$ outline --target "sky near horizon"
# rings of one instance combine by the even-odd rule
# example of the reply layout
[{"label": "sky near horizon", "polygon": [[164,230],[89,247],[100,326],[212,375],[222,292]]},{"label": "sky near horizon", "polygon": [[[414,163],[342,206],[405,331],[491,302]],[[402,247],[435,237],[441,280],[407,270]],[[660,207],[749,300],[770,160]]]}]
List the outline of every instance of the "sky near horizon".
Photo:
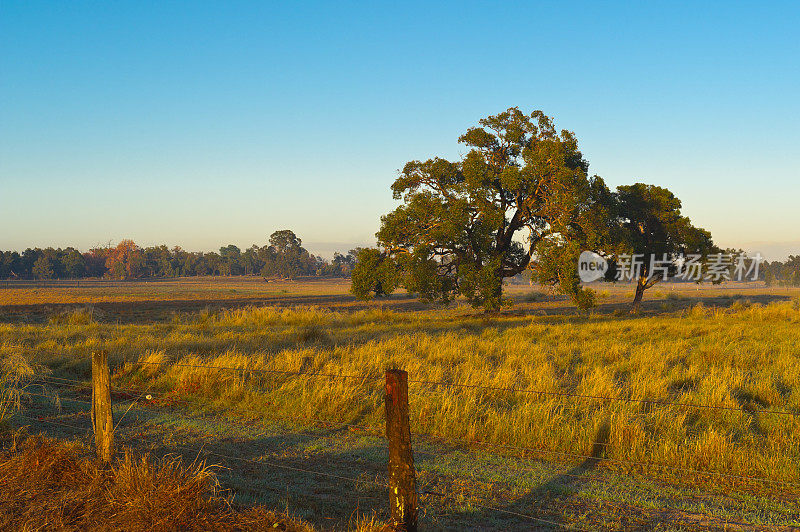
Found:
[{"label": "sky near horizon", "polygon": [[141,245],[166,244],[192,250],[214,250],[229,242],[244,247],[264,244],[275,229],[293,228],[309,250],[330,256],[333,251],[373,243],[381,215],[395,207],[389,187],[406,161],[439,156],[455,159],[466,152],[456,138],[481,118],[517,105],[526,113],[538,108],[554,118],[558,127],[574,131],[591,169],[613,187],[640,181],[668,187],[683,201],[683,213],[710,231],[719,245],[763,252],[769,259],[800,253],[800,43],[800,4],[789,2],[742,2],[429,3],[149,2],[45,2],[0,0],[0,249],[73,246],[83,249],[130,237]]}]

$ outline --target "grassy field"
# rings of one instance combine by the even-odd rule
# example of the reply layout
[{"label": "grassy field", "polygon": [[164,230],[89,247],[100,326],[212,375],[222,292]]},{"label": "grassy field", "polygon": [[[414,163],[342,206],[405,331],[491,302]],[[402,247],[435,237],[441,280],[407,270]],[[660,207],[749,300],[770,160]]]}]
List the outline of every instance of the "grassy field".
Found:
[{"label": "grassy field", "polygon": [[[411,416],[425,527],[435,529],[550,527],[550,522],[590,529],[743,529],[800,526],[800,364],[800,291],[747,285],[704,287],[665,284],[649,291],[640,315],[626,314],[633,291],[629,286],[598,286],[600,307],[588,315],[579,315],[565,298],[524,284],[507,287],[513,306],[499,315],[481,315],[464,305],[426,307],[404,294],[364,304],[347,295],[347,281],[268,282],[241,278],[138,283],[103,283],[68,286],[0,288],[0,356],[21,357],[50,371],[46,386],[61,390],[62,412],[55,414],[45,398],[30,396],[16,422],[66,437],[71,431],[40,422],[40,416],[75,426],[86,426],[86,388],[63,389],[57,380],[87,381],[90,355],[95,349],[109,350],[115,387],[149,391],[153,399],[119,395],[120,438],[132,448],[157,454],[174,453],[193,459],[200,447],[226,466],[218,475],[240,503],[283,508],[321,528],[349,528],[360,519],[385,519],[385,491],[374,485],[385,472],[385,444],[382,440],[383,371],[394,366],[409,371]],[[293,468],[338,476],[325,478]],[[305,372],[302,376],[262,371]]]}]

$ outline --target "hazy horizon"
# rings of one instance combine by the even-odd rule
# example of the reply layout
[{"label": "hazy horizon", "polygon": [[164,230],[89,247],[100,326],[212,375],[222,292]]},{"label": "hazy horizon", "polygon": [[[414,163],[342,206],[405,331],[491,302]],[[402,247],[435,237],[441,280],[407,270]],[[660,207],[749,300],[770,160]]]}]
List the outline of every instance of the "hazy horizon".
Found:
[{"label": "hazy horizon", "polygon": [[[734,246],[734,245],[719,244],[724,248],[742,249],[750,255],[760,253],[765,260],[772,261],[784,261],[791,255],[800,255],[800,241],[794,242],[752,242]],[[372,241],[330,242],[308,242],[303,239],[301,234],[297,236],[301,238],[303,247],[315,255],[330,260],[336,252],[344,254],[353,249],[360,247],[376,246],[374,237]],[[246,243],[233,240],[222,243],[215,247],[203,248],[194,248],[177,243],[152,241],[142,242],[133,240],[142,247],[156,246],[163,244],[170,248],[177,246],[186,251],[195,252],[218,252],[219,248],[231,244],[235,245],[243,251],[254,244],[259,246],[268,245],[268,235],[263,241]],[[117,239],[101,243],[97,243],[84,247],[72,245],[33,245],[25,247],[32,248],[45,248],[49,247],[58,248],[73,247],[83,252],[95,247],[117,244]],[[26,248],[18,249],[3,249],[3,251],[15,251],[22,252]]]}]

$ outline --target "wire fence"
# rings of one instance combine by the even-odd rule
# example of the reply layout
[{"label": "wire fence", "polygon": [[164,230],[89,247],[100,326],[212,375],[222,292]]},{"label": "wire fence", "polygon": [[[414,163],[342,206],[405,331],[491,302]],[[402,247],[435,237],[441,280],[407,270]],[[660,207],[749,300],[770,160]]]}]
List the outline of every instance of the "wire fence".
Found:
[{"label": "wire fence", "polygon": [[[587,454],[564,449],[470,441],[448,435],[413,432],[413,441],[453,445],[467,449],[478,449],[503,455],[511,453],[587,461],[592,464],[604,463],[615,464],[629,470],[635,470],[647,478],[658,481],[668,481],[660,473],[669,472],[675,477],[690,475],[798,489],[800,484],[756,475],[745,475],[709,469],[682,467],[671,464],[604,456],[600,453]],[[658,399],[616,397],[476,384],[408,379],[408,383],[427,388],[434,393],[448,393],[454,389],[537,395],[566,400],[575,399],[606,402],[633,403],[684,410],[737,411],[751,415],[795,416],[799,413],[790,410],[756,409],[741,407],[675,402]],[[153,390],[155,378],[148,387],[114,386],[113,391],[119,406],[126,409],[114,423],[115,433],[132,409],[179,407],[194,412],[207,406],[215,416],[213,407],[196,398],[179,397],[180,391]],[[375,383],[377,391],[381,391],[383,376],[372,374],[360,375],[182,363],[178,361],[171,362],[137,361],[125,363],[133,366],[162,368],[185,368],[253,374],[268,374],[292,378],[331,379]],[[83,380],[40,374],[29,386],[40,386],[41,393],[27,391],[25,395],[48,400],[60,407],[62,402],[92,410],[93,404],[92,385]],[[384,490],[390,487],[389,480],[371,480],[358,476],[341,475],[266,458],[248,458],[205,448],[173,443],[173,447],[191,452],[238,462],[246,462],[315,476],[367,485]],[[288,416],[265,414],[261,409],[250,412],[271,421],[279,421],[327,429],[334,427],[362,430],[384,439],[385,426],[342,422],[299,414]],[[493,504],[482,504],[470,499],[469,505],[490,512],[567,530],[586,530],[579,527]],[[88,437],[93,427],[66,422],[63,417],[27,416],[19,413],[18,418],[65,428]],[[577,473],[559,472],[559,475],[583,480],[604,481],[601,477]],[[594,449],[610,447],[609,441],[576,442],[576,446],[590,446]],[[419,492],[446,500],[453,498],[445,493],[424,489]],[[414,456],[436,458],[441,455],[415,449]],[[74,397],[52,393],[52,390],[71,393]],[[169,414],[186,415],[171,410]],[[89,396],[81,399],[81,393]]]},{"label": "wire fence", "polygon": [[[709,405],[705,404],[676,402],[659,399],[617,397],[574,393],[563,391],[548,391],[525,388],[494,386],[481,384],[473,384],[438,381],[409,379],[409,384],[417,384],[435,387],[471,389],[499,392],[519,393],[564,398],[583,399],[595,401],[629,403],[634,403],[683,409],[697,409],[741,412],[751,414],[761,414],[795,416],[800,415],[800,411],[766,409],[727,405]],[[299,376],[313,378],[351,379],[366,381],[381,381],[384,376],[375,374],[364,374],[360,375],[327,373],[323,372],[277,370],[273,369],[194,364],[188,364],[177,362],[168,362],[136,361],[127,363],[135,365],[164,366],[179,368],[201,369],[250,373],[262,373]]]}]

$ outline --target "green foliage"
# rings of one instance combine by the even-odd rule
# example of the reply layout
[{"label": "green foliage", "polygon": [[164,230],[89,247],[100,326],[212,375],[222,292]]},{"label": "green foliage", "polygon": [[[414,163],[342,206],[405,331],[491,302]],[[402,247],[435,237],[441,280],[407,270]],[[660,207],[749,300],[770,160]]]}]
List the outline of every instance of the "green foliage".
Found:
[{"label": "green foliage", "polygon": [[[557,131],[551,119],[538,110],[526,116],[516,107],[479,121],[481,126],[471,128],[458,139],[470,149],[462,160],[454,162],[439,158],[408,162],[392,186],[394,198],[404,200],[402,205],[383,217],[377,241],[402,269],[404,285],[425,300],[447,302],[461,294],[476,308],[495,310],[503,306],[502,279],[517,275],[530,266],[532,257],[536,256],[537,277],[557,285],[582,305],[591,304],[591,297],[583,293],[577,279],[577,257],[582,246],[594,247],[607,239],[609,231],[605,204],[612,196],[601,179],[587,175],[588,165],[578,148],[574,134],[565,130]],[[559,264],[546,255],[555,251],[567,262]]]},{"label": "green foliage", "polygon": [[219,248],[220,266],[220,273],[223,275],[235,275],[240,273],[240,267],[241,249],[231,243],[230,245]]},{"label": "green foliage", "polygon": [[630,252],[650,255],[671,257],[680,254],[700,253],[705,254],[715,249],[708,231],[693,226],[689,218],[681,215],[681,201],[669,190],[659,186],[637,183],[633,185],[617,187],[617,192],[619,215],[623,230],[624,245]]},{"label": "green foliage", "polygon": [[352,272],[351,293],[361,299],[370,299],[375,296],[380,297],[387,296],[396,290],[399,286],[400,276],[395,260],[377,249],[371,248],[356,249],[356,264]]},{"label": "green foliage", "polygon": [[69,248],[66,252],[62,260],[65,275],[69,278],[79,278],[84,276],[86,271],[86,261],[83,255],[75,249]]},{"label": "green foliage", "polygon": [[[658,186],[638,183],[628,186],[617,187],[616,200],[617,218],[620,230],[614,233],[618,240],[618,249],[630,254],[642,255],[642,263],[634,300],[635,306],[639,303],[645,290],[664,279],[665,275],[675,275],[678,267],[678,258],[683,255],[698,254],[703,257],[717,250],[712,241],[710,232],[693,226],[689,218],[681,215],[681,201],[669,190]],[[654,260],[660,261],[669,260],[666,271],[660,269],[656,271],[651,268]]]},{"label": "green foliage", "polygon": [[304,275],[315,275],[319,266],[319,261],[304,248],[300,239],[290,230],[281,230],[273,233],[270,237],[270,246],[262,251],[264,265],[261,272],[264,277],[275,276],[286,278],[292,278]]},{"label": "green foliage", "polygon": [[43,254],[34,264],[32,271],[33,276],[37,279],[52,279],[55,275],[51,260],[48,256]]}]

